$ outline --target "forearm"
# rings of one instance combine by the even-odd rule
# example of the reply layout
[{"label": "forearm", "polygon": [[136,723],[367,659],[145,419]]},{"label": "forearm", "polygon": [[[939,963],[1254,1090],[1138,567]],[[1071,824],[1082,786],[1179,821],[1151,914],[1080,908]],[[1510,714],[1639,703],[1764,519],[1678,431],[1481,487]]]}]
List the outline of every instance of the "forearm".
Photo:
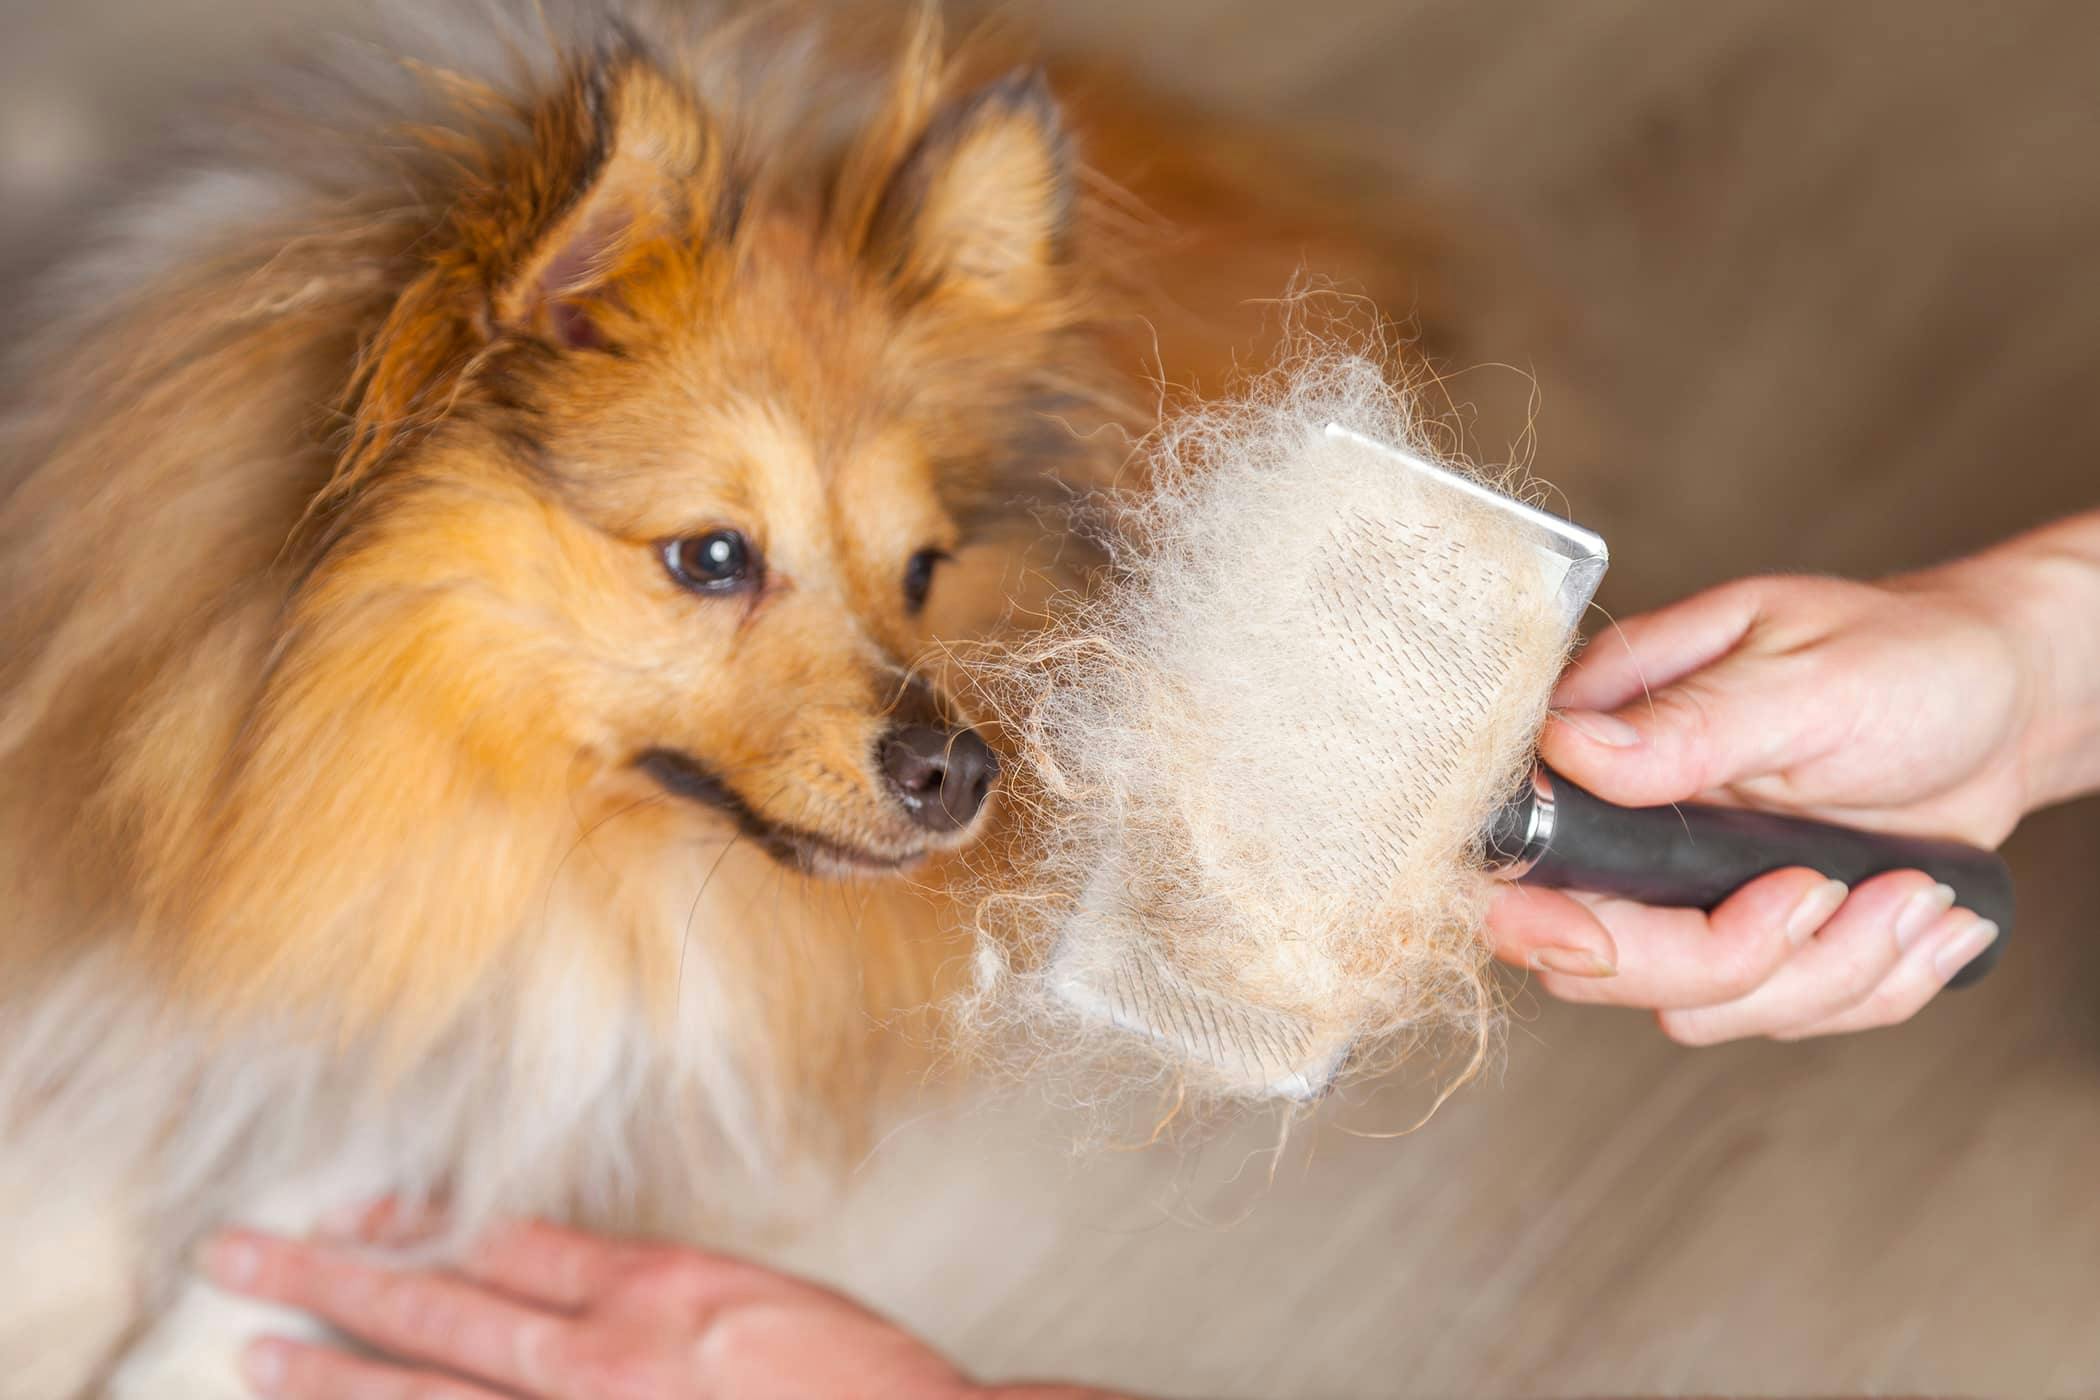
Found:
[{"label": "forearm", "polygon": [[2074,516],[2013,539],[1947,568],[2010,635],[2029,683],[2029,710],[2020,759],[2028,811],[2100,790],[2100,510]]}]

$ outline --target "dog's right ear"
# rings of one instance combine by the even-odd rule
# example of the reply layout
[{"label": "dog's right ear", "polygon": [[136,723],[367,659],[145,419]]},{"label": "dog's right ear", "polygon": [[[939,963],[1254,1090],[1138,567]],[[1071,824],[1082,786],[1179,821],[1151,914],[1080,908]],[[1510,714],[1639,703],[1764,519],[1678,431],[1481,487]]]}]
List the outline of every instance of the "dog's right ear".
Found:
[{"label": "dog's right ear", "polygon": [[641,57],[577,74],[556,104],[535,117],[532,142],[517,173],[519,204],[501,212],[517,218],[489,303],[490,327],[500,333],[525,334],[565,348],[594,348],[618,343],[650,314],[643,284],[709,240],[732,235],[736,211],[720,142],[709,119],[683,87],[670,81]]}]

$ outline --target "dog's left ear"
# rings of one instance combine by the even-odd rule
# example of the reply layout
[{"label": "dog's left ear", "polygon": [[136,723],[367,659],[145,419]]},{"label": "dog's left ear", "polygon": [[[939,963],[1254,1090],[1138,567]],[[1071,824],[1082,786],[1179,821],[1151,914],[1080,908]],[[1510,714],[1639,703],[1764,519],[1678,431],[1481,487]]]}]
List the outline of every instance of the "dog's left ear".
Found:
[{"label": "dog's left ear", "polygon": [[884,187],[868,226],[864,254],[875,269],[911,298],[943,293],[969,297],[995,307],[1021,305],[1053,293],[1068,250],[1073,201],[1070,143],[1042,71],[1021,70],[937,112]]}]

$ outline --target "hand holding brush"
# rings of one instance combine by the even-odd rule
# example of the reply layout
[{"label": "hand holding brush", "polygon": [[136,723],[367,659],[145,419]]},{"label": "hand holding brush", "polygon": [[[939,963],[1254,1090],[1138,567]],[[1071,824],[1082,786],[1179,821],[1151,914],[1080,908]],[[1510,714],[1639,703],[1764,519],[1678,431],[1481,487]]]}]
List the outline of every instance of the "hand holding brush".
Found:
[{"label": "hand holding brush", "polygon": [[[1547,766],[1605,800],[1634,809],[1697,801],[1805,817],[1855,829],[1998,845],[2025,813],[2100,786],[2100,516],[2088,514],[1952,565],[1871,585],[1817,577],[1740,580],[1599,633],[1559,685],[1540,750]],[[1566,1000],[1654,1008],[1671,1037],[1695,1045],[1759,1034],[1795,1038],[1902,1022],[1992,947],[1999,929],[1926,873],[1896,869],[1848,888],[1808,868],[1786,868],[1757,878],[1708,912],[1520,886],[1504,890],[1491,909],[1488,929],[1500,958],[1535,970],[1546,990]]]},{"label": "hand holding brush", "polygon": [[1606,633],[1564,677],[1560,664],[1608,564],[1603,538],[1524,499],[1531,487],[1433,458],[1405,393],[1373,358],[1313,347],[1230,401],[1199,406],[1143,444],[1145,490],[1120,516],[1110,586],[1035,652],[1008,713],[1022,798],[1040,846],[982,909],[977,1003],[987,1024],[1036,1028],[1029,1054],[1121,1052],[1127,1080],[1215,1098],[1308,1100],[1444,1038],[1485,1056],[1499,996],[1480,966],[1491,953],[1535,970],[1558,996],[1655,1008],[1680,1040],[1810,1034],[1900,1021],[1944,986],[1984,974],[2013,930],[2012,880],[1993,848],[2025,811],[2094,786],[2100,767],[2100,562],[2095,520],[2075,521],[1961,564],[1878,585],[1779,578],[1735,584]]}]

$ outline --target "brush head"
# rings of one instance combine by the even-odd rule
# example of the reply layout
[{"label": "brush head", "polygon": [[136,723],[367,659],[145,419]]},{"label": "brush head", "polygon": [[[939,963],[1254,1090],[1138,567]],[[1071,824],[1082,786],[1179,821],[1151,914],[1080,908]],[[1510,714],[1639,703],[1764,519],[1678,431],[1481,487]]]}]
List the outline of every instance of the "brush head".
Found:
[{"label": "brush head", "polygon": [[1339,423],[1329,422],[1323,431],[1330,441],[1350,444],[1383,458],[1393,471],[1412,474],[1428,498],[1443,498],[1452,509],[1464,510],[1478,504],[1499,515],[1510,542],[1528,541],[1539,574],[1564,622],[1565,639],[1573,639],[1609,566],[1608,548],[1601,535],[1510,495],[1476,475],[1440,465],[1404,448],[1380,442]]},{"label": "brush head", "polygon": [[1013,720],[1040,833],[1019,877],[1028,897],[989,905],[1009,912],[987,996],[1073,1043],[1110,1027],[1189,1088],[1237,1098],[1316,1098],[1348,1063],[1373,1064],[1441,1032],[1484,1036],[1493,1012],[1479,923],[1487,886],[1481,832],[1525,768],[1585,590],[1575,560],[1592,556],[1474,477],[1395,453],[1414,427],[1409,405],[1372,360],[1328,355],[1263,382],[1252,396],[1175,421],[1146,446],[1151,487],[1119,509],[1112,585],[1042,647]]}]

